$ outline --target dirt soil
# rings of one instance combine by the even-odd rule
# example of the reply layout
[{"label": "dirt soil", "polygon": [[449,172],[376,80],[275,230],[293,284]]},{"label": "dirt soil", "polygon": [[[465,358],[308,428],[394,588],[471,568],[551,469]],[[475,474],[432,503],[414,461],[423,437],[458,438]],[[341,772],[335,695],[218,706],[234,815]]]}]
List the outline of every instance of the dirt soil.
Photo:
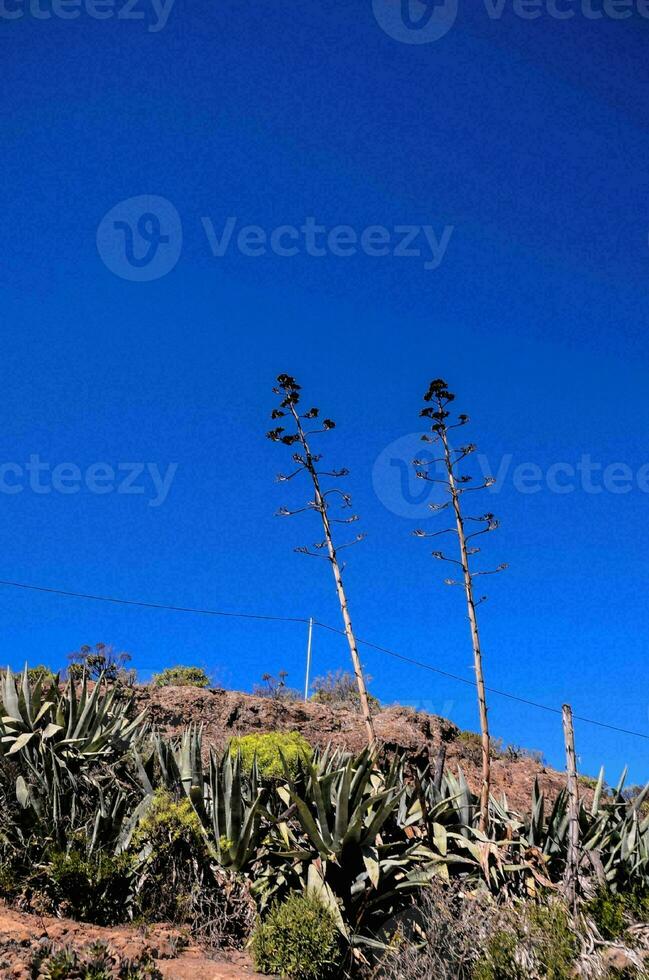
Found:
[{"label": "dirt soil", "polygon": [[[203,725],[204,745],[223,749],[231,736],[264,731],[299,731],[313,746],[324,746],[328,743],[358,751],[365,743],[365,731],[360,714],[347,708],[334,708],[310,702],[271,699],[218,689],[203,690],[185,687],[138,687],[135,694],[140,711],[146,704],[151,723],[162,733],[174,736],[191,723]],[[391,707],[379,711],[375,718],[376,733],[386,751],[403,750],[425,762],[434,759],[443,742],[447,748],[446,767],[454,769],[460,764],[472,790],[478,792],[480,783],[480,750],[461,741],[458,727],[444,718],[402,707]],[[494,760],[492,764],[492,792],[498,797],[504,793],[509,805],[524,813],[529,811],[534,779],[538,776],[542,788],[552,801],[565,784],[565,776],[528,758]]]},{"label": "dirt soil", "polygon": [[220,960],[209,959],[200,949],[190,944],[179,950],[181,932],[169,926],[157,925],[146,930],[125,926],[106,928],[68,920],[22,913],[0,903],[0,977],[10,980],[30,980],[32,976],[32,959],[44,943],[52,943],[54,950],[72,948],[79,953],[95,942],[105,943],[112,956],[133,960],[148,951],[162,975],[170,980],[237,980],[261,976],[254,972],[247,953],[235,952]]}]

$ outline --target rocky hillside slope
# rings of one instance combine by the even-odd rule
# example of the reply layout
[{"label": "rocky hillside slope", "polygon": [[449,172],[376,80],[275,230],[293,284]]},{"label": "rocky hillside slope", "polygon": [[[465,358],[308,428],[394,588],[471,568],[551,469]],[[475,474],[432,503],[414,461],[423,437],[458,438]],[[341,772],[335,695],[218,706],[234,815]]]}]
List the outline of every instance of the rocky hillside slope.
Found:
[{"label": "rocky hillside slope", "polygon": [[[329,742],[350,750],[359,750],[365,743],[365,734],[361,717],[356,711],[309,702],[270,699],[219,689],[203,690],[186,687],[138,687],[135,694],[139,709],[147,707],[150,721],[162,734],[175,735],[191,723],[203,725],[204,743],[222,749],[232,736],[265,731],[299,731],[313,746],[324,746]],[[472,789],[477,791],[479,784],[480,756],[477,742],[448,720],[404,707],[390,707],[377,712],[375,723],[377,735],[386,751],[406,750],[410,756],[419,757],[423,762],[435,758],[442,743],[446,748],[446,767],[455,768],[460,765]],[[565,776],[527,757],[512,758],[506,755],[494,760],[492,767],[493,794],[499,797],[504,792],[510,805],[524,812],[529,809],[533,783],[537,775],[544,791],[553,799],[565,783]]]}]

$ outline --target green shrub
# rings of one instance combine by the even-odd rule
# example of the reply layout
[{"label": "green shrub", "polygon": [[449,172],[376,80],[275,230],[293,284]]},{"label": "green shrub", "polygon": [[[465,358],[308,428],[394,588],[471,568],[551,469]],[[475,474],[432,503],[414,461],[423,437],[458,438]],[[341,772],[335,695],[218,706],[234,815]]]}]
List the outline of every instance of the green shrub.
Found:
[{"label": "green shrub", "polygon": [[284,902],[273,907],[264,921],[258,924],[253,936],[252,951],[256,969],[265,974],[273,974],[298,980],[323,980],[339,976],[342,956],[340,935],[331,912],[315,897],[293,894]]},{"label": "green shrub", "polygon": [[[480,734],[469,731],[460,731],[457,737],[462,747],[462,755],[467,759],[476,765],[480,764],[482,756],[482,747]],[[492,756],[494,753],[492,739]]]},{"label": "green shrub", "polygon": [[[351,672],[340,670],[330,671],[324,676],[315,678],[311,686],[313,691],[311,700],[317,703],[338,707],[360,708],[360,697],[356,678]],[[368,692],[368,699],[371,709],[376,710],[380,708],[380,701]],[[369,684],[372,678],[368,676],[365,681]]]},{"label": "green shrub", "polygon": [[42,874],[36,879],[35,884],[53,903],[56,910],[73,916],[78,919],[107,925],[125,919],[128,911],[127,905],[132,882],[133,869],[131,859],[128,855],[112,856],[104,853],[92,858],[86,858],[78,851],[66,852],[54,851]]},{"label": "green shrub", "polygon": [[200,820],[189,799],[185,797],[177,801],[166,789],[158,789],[155,793],[150,807],[140,821],[132,837],[132,847],[136,849],[145,845],[167,848],[178,843],[203,846],[202,828]]},{"label": "green shrub", "polygon": [[27,673],[30,685],[35,685],[39,679],[43,686],[51,686],[55,679],[55,675],[46,665],[38,665],[32,668],[28,668]]},{"label": "green shrub", "polygon": [[525,980],[527,975],[517,963],[515,956],[518,944],[516,936],[506,931],[500,930],[492,935],[488,941],[485,953],[475,966],[473,973],[474,980]]},{"label": "green shrub", "polygon": [[243,768],[248,771],[252,768],[253,760],[256,758],[260,774],[270,778],[282,778],[284,774],[282,756],[292,775],[298,772],[301,761],[305,759],[310,760],[312,755],[312,748],[307,740],[297,732],[270,732],[272,733],[253,734],[232,738],[229,747],[231,754],[240,750]]},{"label": "green shrub", "polygon": [[614,894],[604,890],[586,905],[586,910],[593,918],[603,938],[607,940],[613,940],[622,935],[627,925],[624,900],[621,894]]},{"label": "green shrub", "polygon": [[9,864],[2,862],[4,863],[0,863],[0,896],[5,897],[9,897],[14,893],[16,886],[16,879],[14,871]]},{"label": "green shrub", "polygon": [[533,905],[527,910],[532,934],[532,940],[537,951],[541,969],[550,980],[562,980],[574,977],[574,964],[579,952],[579,942],[570,925],[566,907],[556,902],[548,905]]},{"label": "green shrub", "polygon": [[206,673],[202,668],[191,666],[176,665],[172,667],[166,668],[159,674],[154,674],[151,680],[152,685],[159,687],[170,686],[205,688],[209,687],[210,681]]},{"label": "green shrub", "polygon": [[610,941],[620,938],[634,921],[646,923],[649,919],[649,896],[646,892],[633,889],[615,894],[603,888],[586,906],[586,912],[591,915],[604,939]]},{"label": "green shrub", "polygon": [[[561,903],[546,905],[528,905],[514,919],[510,928],[497,931],[488,939],[485,952],[474,968],[474,980],[524,980],[531,976],[538,976],[552,980],[569,980],[574,977],[574,965],[579,952],[579,943],[575,933],[571,930],[566,909]],[[531,972],[528,964],[533,965]]]},{"label": "green shrub", "polygon": [[209,868],[209,855],[200,820],[191,802],[187,797],[177,801],[168,790],[160,789],[155,792],[151,804],[134,832],[131,843],[131,850],[136,852],[138,879],[136,904],[139,915],[155,922],[166,918],[179,922],[187,920],[194,899],[211,879]]}]

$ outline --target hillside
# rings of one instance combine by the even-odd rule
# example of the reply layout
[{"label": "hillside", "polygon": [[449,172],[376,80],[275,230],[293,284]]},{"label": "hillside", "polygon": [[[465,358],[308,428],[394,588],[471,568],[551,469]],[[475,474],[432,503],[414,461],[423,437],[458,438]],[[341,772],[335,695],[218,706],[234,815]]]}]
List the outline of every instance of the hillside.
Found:
[{"label": "hillside", "polygon": [[[346,952],[348,922],[361,921],[371,949],[417,909],[429,940],[423,961],[417,943],[405,944],[414,969],[403,972],[399,958],[385,953],[380,968],[386,978],[443,976],[438,969],[469,958],[472,979],[520,974],[478,972],[499,953],[501,940],[544,963],[553,952],[556,931],[567,937],[559,973],[529,973],[535,976],[573,976],[575,963],[590,957],[584,976],[600,976],[613,955],[629,976],[640,976],[649,938],[646,925],[649,896],[626,898],[628,890],[597,895],[597,868],[604,869],[626,888],[629,856],[620,846],[639,826],[634,803],[620,800],[591,808],[592,791],[586,786],[580,818],[584,855],[593,841],[604,841],[578,879],[585,926],[573,923],[561,898],[565,869],[565,820],[560,811],[544,820],[517,821],[529,809],[536,778],[550,801],[564,788],[565,777],[528,753],[494,746],[492,793],[507,797],[507,808],[494,807],[486,840],[463,790],[447,780],[438,802],[436,781],[388,766],[390,757],[399,752],[421,768],[445,755],[447,772],[461,768],[475,792],[480,779],[480,738],[443,718],[395,705],[374,712],[381,757],[368,766],[366,752],[313,774],[309,780],[267,782],[268,797],[251,795],[251,779],[235,779],[230,758],[211,770],[197,806],[192,802],[199,784],[178,786],[168,762],[175,737],[194,727],[187,747],[198,753],[224,749],[233,736],[295,730],[316,747],[331,745],[354,752],[364,747],[365,727],[353,705],[346,707],[186,686],[133,686],[126,701],[92,684],[93,696],[87,699],[87,685],[50,686],[44,708],[29,721],[30,692],[17,693],[22,680],[7,674],[4,692],[27,731],[16,734],[13,716],[5,712],[5,741],[13,743],[3,768],[7,820],[0,908],[0,975],[25,980],[29,977],[121,976],[213,980],[255,976],[248,943],[253,937],[256,968],[269,974],[285,970],[270,944],[303,938],[304,922],[317,923],[309,958],[323,930],[344,975],[366,976],[378,966],[372,954]],[[55,743],[87,781],[81,794],[78,778],[65,785],[44,817],[39,814],[51,797],[37,794],[35,763],[44,753],[27,755],[34,739]],[[138,744],[157,730],[151,775],[155,788],[144,803],[134,768],[139,756],[125,752],[125,737]],[[48,717],[76,718],[81,735],[73,740]],[[442,914],[454,939],[442,953],[434,936]],[[367,871],[360,834],[373,841],[377,857]],[[441,817],[429,827],[422,816],[430,799]],[[511,898],[522,893],[539,898],[520,909]],[[316,818],[331,836],[324,856]],[[102,822],[96,798],[106,799],[112,794]],[[102,759],[82,748],[106,745]],[[68,836],[64,852],[51,829]],[[35,828],[26,846],[22,828]],[[323,786],[329,794],[330,811],[325,810]],[[641,835],[636,852],[647,853]],[[296,807],[284,809],[289,793]]]},{"label": "hillside", "polygon": [[[265,731],[299,731],[312,745],[323,747],[330,743],[356,752],[365,745],[365,734],[360,715],[353,710],[307,702],[266,698],[220,689],[203,690],[189,687],[136,687],[138,708],[147,707],[150,721],[161,733],[174,736],[191,724],[203,725],[204,744],[221,750],[232,736]],[[460,765],[472,789],[477,792],[480,777],[479,756],[476,740],[447,719],[397,706],[380,710],[375,717],[376,732],[385,751],[405,750],[423,763],[435,758],[442,744],[446,746],[446,767],[455,768]],[[510,805],[523,812],[529,809],[533,783],[536,776],[547,795],[553,799],[565,784],[564,775],[530,758],[504,756],[494,759],[492,766],[492,792],[498,797],[505,792]]]}]

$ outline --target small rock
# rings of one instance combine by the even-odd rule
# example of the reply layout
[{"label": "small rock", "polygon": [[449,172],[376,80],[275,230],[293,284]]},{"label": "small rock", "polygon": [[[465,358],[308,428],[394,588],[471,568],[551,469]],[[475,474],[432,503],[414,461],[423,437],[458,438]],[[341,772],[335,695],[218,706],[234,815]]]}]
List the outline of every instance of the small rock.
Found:
[{"label": "small rock", "polygon": [[638,968],[642,965],[635,953],[631,950],[627,948],[616,946],[608,946],[603,950],[602,957],[606,968],[612,972],[617,971],[621,973],[632,968]]}]

